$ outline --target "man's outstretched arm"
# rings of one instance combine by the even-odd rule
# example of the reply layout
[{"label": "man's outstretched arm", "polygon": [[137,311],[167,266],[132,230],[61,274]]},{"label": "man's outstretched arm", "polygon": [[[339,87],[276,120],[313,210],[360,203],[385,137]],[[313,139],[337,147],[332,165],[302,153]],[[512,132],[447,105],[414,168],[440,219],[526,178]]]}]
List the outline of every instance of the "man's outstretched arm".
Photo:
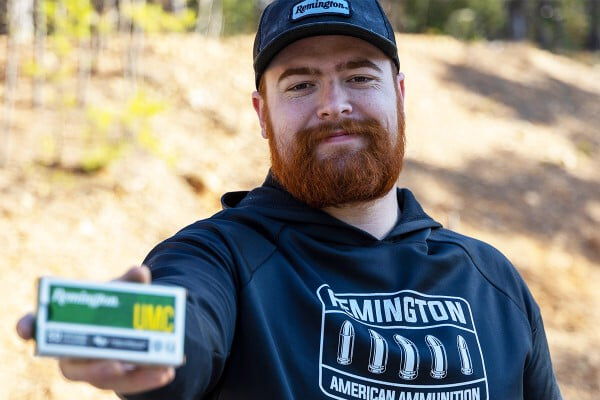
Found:
[{"label": "man's outstretched arm", "polygon": [[[217,384],[223,371],[233,340],[236,319],[237,285],[230,253],[218,236],[207,230],[199,229],[181,233],[157,246],[143,262],[147,266],[130,268],[118,281],[146,283],[186,287],[188,294],[186,304],[185,350],[186,359],[184,364],[176,369],[166,367],[133,365],[114,360],[88,360],[65,358],[59,360],[60,370],[67,379],[87,382],[98,388],[117,392],[121,398],[129,400],[152,400],[156,399],[189,400],[200,398]],[[28,314],[17,323],[17,331],[23,339],[33,338],[34,315]]]}]

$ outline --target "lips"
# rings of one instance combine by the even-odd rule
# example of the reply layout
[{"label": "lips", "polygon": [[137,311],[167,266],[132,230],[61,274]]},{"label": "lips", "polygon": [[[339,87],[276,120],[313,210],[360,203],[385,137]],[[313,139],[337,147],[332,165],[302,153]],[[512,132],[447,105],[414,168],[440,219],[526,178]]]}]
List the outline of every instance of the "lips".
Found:
[{"label": "lips", "polygon": [[338,131],[336,131],[334,132],[326,138],[331,138],[344,136],[348,136],[351,135],[347,132],[342,130]]},{"label": "lips", "polygon": [[334,142],[343,141],[353,136],[352,134],[348,132],[343,130],[339,130],[325,136],[323,140],[326,142]]}]

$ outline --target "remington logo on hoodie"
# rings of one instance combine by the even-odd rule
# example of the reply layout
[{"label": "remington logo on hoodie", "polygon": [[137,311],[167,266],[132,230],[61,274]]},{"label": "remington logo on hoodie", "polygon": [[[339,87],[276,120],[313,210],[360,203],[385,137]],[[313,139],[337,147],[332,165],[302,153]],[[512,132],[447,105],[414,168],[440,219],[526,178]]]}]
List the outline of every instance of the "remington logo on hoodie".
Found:
[{"label": "remington logo on hoodie", "polygon": [[464,400],[488,399],[487,378],[479,342],[469,303],[464,299],[458,297],[426,295],[415,291],[407,290],[390,293],[337,293],[327,285],[322,285],[316,293],[322,304],[321,348],[320,361],[320,388],[329,397],[340,399],[358,399],[439,400],[443,399]]}]

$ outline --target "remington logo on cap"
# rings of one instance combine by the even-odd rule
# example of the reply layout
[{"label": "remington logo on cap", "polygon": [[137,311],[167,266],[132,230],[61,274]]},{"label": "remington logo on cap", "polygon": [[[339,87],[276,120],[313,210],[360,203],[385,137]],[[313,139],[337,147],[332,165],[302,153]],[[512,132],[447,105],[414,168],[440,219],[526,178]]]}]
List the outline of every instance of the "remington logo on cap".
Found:
[{"label": "remington logo on cap", "polygon": [[325,1],[321,0],[305,0],[293,6],[291,19],[295,21],[305,17],[324,15],[335,15],[350,16],[351,11],[349,2],[346,0],[329,0]]}]

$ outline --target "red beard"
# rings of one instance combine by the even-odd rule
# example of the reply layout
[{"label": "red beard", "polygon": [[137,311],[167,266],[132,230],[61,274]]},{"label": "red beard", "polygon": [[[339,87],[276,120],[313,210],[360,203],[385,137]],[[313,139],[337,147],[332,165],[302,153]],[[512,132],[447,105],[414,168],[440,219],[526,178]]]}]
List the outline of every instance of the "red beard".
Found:
[{"label": "red beard", "polygon": [[[405,124],[403,112],[399,104],[398,111],[398,134],[393,144],[393,136],[375,120],[371,119],[358,121],[344,120],[338,123],[326,123],[314,128],[306,129],[296,133],[292,149],[286,149],[286,156],[285,160],[278,150],[269,111],[267,107],[266,130],[271,151],[272,173],[288,192],[311,207],[320,208],[370,201],[382,197],[394,187],[402,169],[405,145]],[[366,145],[357,150],[349,150],[343,145],[333,153],[329,154],[323,159],[319,159],[317,152],[318,145],[335,131],[341,129],[349,134],[362,137]]]}]

